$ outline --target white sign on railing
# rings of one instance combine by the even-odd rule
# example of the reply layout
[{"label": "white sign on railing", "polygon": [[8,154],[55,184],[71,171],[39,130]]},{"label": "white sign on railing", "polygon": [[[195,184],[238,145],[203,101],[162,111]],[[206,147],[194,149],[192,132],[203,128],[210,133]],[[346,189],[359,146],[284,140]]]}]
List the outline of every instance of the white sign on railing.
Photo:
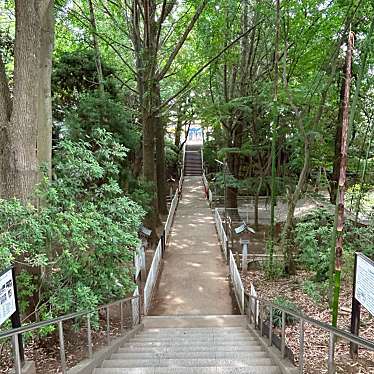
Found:
[{"label": "white sign on railing", "polygon": [[162,244],[161,239],[158,243],[157,248],[154,255],[149,273],[148,274],[146,282],[144,289],[144,314],[147,314],[149,310],[151,302],[153,290],[156,283],[162,256]]},{"label": "white sign on railing", "polygon": [[358,302],[374,316],[374,262],[365,256],[361,254],[357,254],[357,261],[356,280],[355,297]]},{"label": "white sign on railing", "polygon": [[12,269],[11,269],[0,275],[0,325],[2,324],[16,312],[16,306],[14,288],[14,284],[12,274]]},{"label": "white sign on railing", "polygon": [[233,285],[235,296],[236,296],[239,307],[240,310],[242,314],[245,314],[245,305],[244,288],[234,257],[232,252],[230,249],[230,274]]},{"label": "white sign on railing", "polygon": [[[139,324],[140,322],[140,309],[139,307],[140,299],[138,298],[131,300],[132,314],[132,320],[134,325]],[[136,288],[133,294],[133,297],[139,296],[139,287],[136,287]]]},{"label": "white sign on railing", "polygon": [[135,276],[135,278],[138,278],[139,275],[142,270],[145,269],[146,265],[145,264],[145,255],[144,246],[142,245],[137,248],[134,258]]},{"label": "white sign on railing", "polygon": [[[256,306],[257,300],[250,298],[249,302],[250,304],[250,308],[253,315],[254,317],[255,315],[255,320],[256,324],[258,324],[259,316],[259,308],[257,308],[257,314],[256,311]],[[250,295],[254,297],[257,297],[257,293],[253,284],[251,282],[250,287]],[[255,314],[256,312],[256,316]]]},{"label": "white sign on railing", "polygon": [[218,209],[215,209],[215,212],[214,217],[217,231],[219,239],[221,244],[222,250],[227,261],[227,238],[223,225],[222,220],[219,213]]}]

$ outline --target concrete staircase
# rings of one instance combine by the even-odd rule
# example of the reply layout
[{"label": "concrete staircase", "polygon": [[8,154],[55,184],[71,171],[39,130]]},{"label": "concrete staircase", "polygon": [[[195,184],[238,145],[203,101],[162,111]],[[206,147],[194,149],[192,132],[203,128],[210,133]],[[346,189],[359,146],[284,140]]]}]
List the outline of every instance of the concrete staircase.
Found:
[{"label": "concrete staircase", "polygon": [[187,145],[186,147],[185,160],[185,175],[188,176],[198,176],[202,175],[202,169],[201,150],[201,146],[199,145]]},{"label": "concrete staircase", "polygon": [[117,353],[113,354],[109,360],[104,361],[102,367],[94,370],[94,374],[206,374],[281,374],[280,370],[274,363],[258,340],[246,327],[246,318],[242,316],[190,316],[178,317],[147,317],[144,321],[144,330],[122,346]]}]

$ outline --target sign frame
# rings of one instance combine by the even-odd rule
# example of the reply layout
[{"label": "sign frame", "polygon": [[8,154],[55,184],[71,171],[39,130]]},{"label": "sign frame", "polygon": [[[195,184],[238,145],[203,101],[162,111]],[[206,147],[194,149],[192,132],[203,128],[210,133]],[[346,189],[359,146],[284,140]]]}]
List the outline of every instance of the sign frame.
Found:
[{"label": "sign frame", "polygon": [[[360,252],[355,252],[354,266],[353,281],[352,304],[351,321],[351,333],[358,336],[360,327],[361,302],[356,298],[357,285],[358,265],[358,257],[364,261],[374,268],[374,261]],[[350,354],[352,358],[358,358],[358,345],[351,342],[350,345]],[[371,310],[367,309],[366,305],[362,305],[369,311],[369,313],[374,315]]]},{"label": "sign frame", "polygon": [[[11,271],[13,284],[13,290],[15,305],[15,310],[13,314],[9,317],[11,321],[12,327],[13,329],[20,328],[21,326],[21,322],[19,306],[18,299],[17,285],[16,278],[16,271],[14,266],[11,266],[0,273],[0,277],[10,271]],[[24,350],[22,334],[18,334],[18,341],[19,351],[21,363],[23,365],[25,361]]]}]

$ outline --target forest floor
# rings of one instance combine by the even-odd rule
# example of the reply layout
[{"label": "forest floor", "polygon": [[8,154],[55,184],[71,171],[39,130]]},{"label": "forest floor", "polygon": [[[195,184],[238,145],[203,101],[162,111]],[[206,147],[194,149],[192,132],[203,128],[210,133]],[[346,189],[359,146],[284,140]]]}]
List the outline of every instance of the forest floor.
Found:
[{"label": "forest floor", "polygon": [[[327,300],[323,299],[317,301],[304,292],[302,286],[305,280],[310,279],[314,274],[300,271],[297,275],[273,280],[267,278],[263,271],[249,271],[246,276],[242,276],[243,282],[248,293],[250,293],[250,284],[254,285],[259,298],[271,301],[281,297],[290,301],[303,313],[319,321],[331,324],[331,318]],[[305,374],[327,373],[327,364],[329,336],[320,329],[306,323],[305,328]],[[336,372],[347,374],[353,373],[374,374],[374,353],[360,348],[358,361],[353,361],[349,355],[349,344],[341,340],[337,341],[335,357]],[[350,315],[352,295],[352,285],[347,279],[342,286],[338,324],[339,328],[349,331],[350,327]],[[297,365],[299,354],[299,325],[297,322],[286,327],[286,343],[292,351]],[[362,307],[360,336],[369,340],[374,341],[374,327],[373,318]]]}]

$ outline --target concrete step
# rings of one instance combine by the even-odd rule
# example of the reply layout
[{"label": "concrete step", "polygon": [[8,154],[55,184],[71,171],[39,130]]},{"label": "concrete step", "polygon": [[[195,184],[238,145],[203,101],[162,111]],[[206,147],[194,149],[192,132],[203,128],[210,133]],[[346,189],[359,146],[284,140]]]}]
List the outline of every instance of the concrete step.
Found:
[{"label": "concrete step", "polygon": [[157,352],[155,353],[172,352],[176,353],[183,352],[247,352],[251,352],[262,351],[264,350],[262,346],[254,343],[253,344],[239,345],[220,346],[214,345],[206,345],[184,346],[141,346],[143,345],[135,346],[131,346],[127,344],[119,349],[119,353],[150,353]]},{"label": "concrete step", "polygon": [[112,359],[104,361],[102,367],[107,368],[125,368],[138,367],[136,368],[145,367],[236,367],[259,366],[271,366],[274,362],[269,358],[229,359],[189,359],[139,359],[117,360]]},{"label": "concrete step", "polygon": [[241,341],[224,341],[226,340],[218,341],[192,341],[188,340],[184,341],[162,341],[164,342],[156,341],[145,341],[147,342],[139,341],[131,341],[125,344],[123,347],[181,347],[185,347],[199,345],[206,345],[208,344],[212,346],[218,347],[222,347],[231,346],[234,344],[237,346],[245,347],[249,347],[258,344],[257,340],[253,339],[249,339]]},{"label": "concrete step", "polygon": [[181,336],[167,336],[163,335],[158,337],[152,337],[144,336],[140,335],[129,340],[131,343],[138,342],[145,342],[143,343],[151,342],[155,342],[170,343],[175,344],[189,342],[192,344],[195,344],[199,342],[207,344],[208,343],[213,343],[228,342],[232,343],[236,342],[239,343],[253,340],[257,339],[249,334],[241,334],[239,335],[229,335],[225,336],[215,335],[195,335],[189,336],[185,335]]},{"label": "concrete step", "polygon": [[146,338],[163,339],[169,338],[171,339],[188,338],[192,338],[197,339],[207,337],[212,338],[216,337],[217,338],[230,338],[228,337],[239,338],[253,336],[247,331],[244,330],[239,332],[212,332],[206,331],[208,332],[180,332],[172,333],[174,332],[166,333],[151,333],[145,332],[137,336],[138,337]]},{"label": "concrete step", "polygon": [[206,332],[213,333],[227,333],[244,332],[248,333],[250,331],[244,327],[237,326],[239,327],[200,327],[182,328],[184,327],[176,328],[148,328],[143,330],[141,334],[151,334],[156,333],[169,335],[170,334],[186,333],[186,332],[190,334],[195,333],[201,334]]},{"label": "concrete step", "polygon": [[168,368],[164,367],[152,368],[102,368],[94,370],[93,374],[281,374],[280,369],[274,366],[258,366],[256,367],[248,367],[232,368],[226,367],[222,368],[210,367],[199,367],[177,368]]},{"label": "concrete step", "polygon": [[148,316],[142,319],[145,329],[152,328],[187,328],[191,327],[195,328],[202,327],[242,327],[246,328],[247,321],[246,316],[238,315],[215,315],[199,316],[188,315],[184,316]]},{"label": "concrete step", "polygon": [[172,351],[174,352],[146,352],[116,353],[111,356],[111,359],[121,360],[134,359],[187,359],[191,358],[193,359],[197,358],[206,359],[236,359],[257,358],[263,358],[267,357],[267,353],[264,351],[244,351],[240,352],[224,351],[219,352],[213,351],[200,351],[188,352],[184,351],[178,352]]}]

